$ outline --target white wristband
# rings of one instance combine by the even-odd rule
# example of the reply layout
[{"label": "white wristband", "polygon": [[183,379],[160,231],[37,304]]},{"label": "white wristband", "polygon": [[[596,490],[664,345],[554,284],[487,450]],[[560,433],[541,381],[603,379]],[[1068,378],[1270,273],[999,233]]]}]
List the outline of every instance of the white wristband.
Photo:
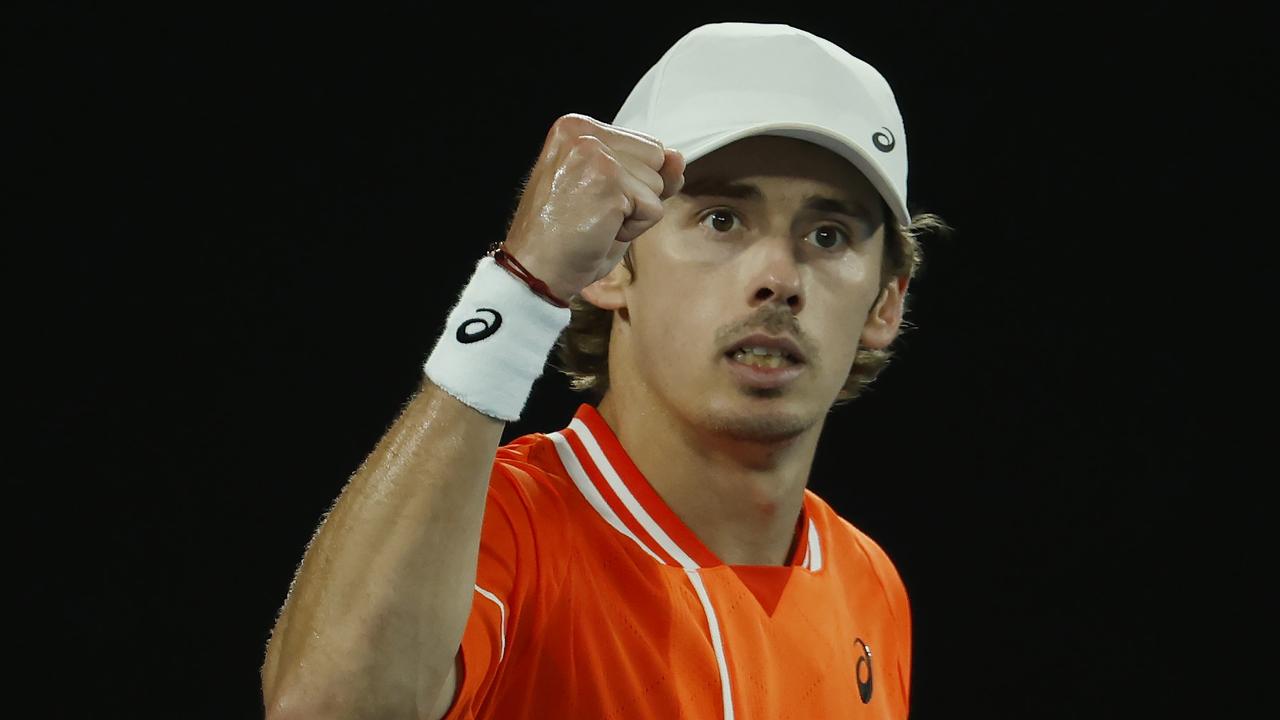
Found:
[{"label": "white wristband", "polygon": [[479,260],[473,275],[450,312],[445,326],[424,366],[424,372],[431,381],[462,402],[485,414],[508,422],[518,420],[536,379],[542,374],[549,352],[570,319],[570,309],[553,306],[487,255]]}]

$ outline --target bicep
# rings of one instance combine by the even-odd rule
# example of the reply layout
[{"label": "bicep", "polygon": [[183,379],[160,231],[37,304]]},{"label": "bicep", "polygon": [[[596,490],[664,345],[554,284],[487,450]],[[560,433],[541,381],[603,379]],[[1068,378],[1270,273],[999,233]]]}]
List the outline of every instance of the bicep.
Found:
[{"label": "bicep", "polygon": [[462,656],[461,647],[455,657],[455,662],[446,675],[444,682],[440,688],[434,704],[430,705],[424,717],[430,720],[442,720],[454,706],[458,698],[458,678],[462,670]]}]

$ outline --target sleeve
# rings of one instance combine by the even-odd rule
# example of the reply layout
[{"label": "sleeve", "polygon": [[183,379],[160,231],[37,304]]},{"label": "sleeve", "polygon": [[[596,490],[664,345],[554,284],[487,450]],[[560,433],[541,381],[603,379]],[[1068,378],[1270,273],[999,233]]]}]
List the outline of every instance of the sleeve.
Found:
[{"label": "sleeve", "polygon": [[891,644],[894,661],[891,675],[896,675],[896,683],[904,718],[909,715],[911,677],[913,657],[913,632],[910,602],[904,582],[896,565],[883,548],[867,535],[858,531],[856,537],[872,566],[882,591],[887,612],[887,621],[893,640]]},{"label": "sleeve", "polygon": [[510,664],[513,648],[538,635],[539,607],[546,602],[543,574],[549,570],[548,553],[563,555],[550,546],[558,540],[553,529],[562,523],[545,515],[556,512],[556,504],[533,495],[545,494],[546,481],[538,468],[516,461],[508,448],[500,448],[491,474],[482,527],[472,608],[461,643],[462,664],[452,705],[443,720],[476,719],[494,694]]},{"label": "sleeve", "polygon": [[901,700],[905,718],[909,712],[912,659],[912,618],[909,598],[903,580],[895,565],[881,549],[880,572],[883,578],[882,582],[894,628],[896,640],[897,674],[899,679]]},{"label": "sleeve", "polygon": [[891,607],[899,630],[899,645],[898,649],[899,665],[899,673],[903,706],[909,715],[910,701],[910,690],[912,666],[912,649],[913,637],[912,618],[909,598],[904,584],[895,567],[892,577],[894,581],[889,591]]}]

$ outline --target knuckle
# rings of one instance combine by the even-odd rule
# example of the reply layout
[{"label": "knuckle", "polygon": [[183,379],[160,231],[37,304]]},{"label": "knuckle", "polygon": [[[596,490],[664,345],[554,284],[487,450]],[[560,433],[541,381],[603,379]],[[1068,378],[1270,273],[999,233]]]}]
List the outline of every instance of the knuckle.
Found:
[{"label": "knuckle", "polygon": [[620,163],[608,150],[607,146],[600,140],[592,136],[582,136],[574,140],[572,152],[585,166],[594,171],[604,174],[614,174],[618,172]]},{"label": "knuckle", "polygon": [[665,153],[665,148],[662,142],[652,136],[634,131],[629,131],[636,136],[645,154],[651,157],[663,157]]},{"label": "knuckle", "polygon": [[656,170],[662,168],[666,163],[666,148],[659,142],[655,142],[649,145],[647,152],[648,155],[647,160],[649,165]]},{"label": "knuckle", "polygon": [[591,134],[579,134],[570,139],[569,143],[572,148],[581,151],[586,151],[597,152],[604,149],[605,145],[601,139]]},{"label": "knuckle", "polygon": [[558,136],[567,136],[572,137],[581,135],[586,133],[596,126],[595,121],[587,115],[579,113],[568,113],[557,118],[552,125],[552,133]]}]

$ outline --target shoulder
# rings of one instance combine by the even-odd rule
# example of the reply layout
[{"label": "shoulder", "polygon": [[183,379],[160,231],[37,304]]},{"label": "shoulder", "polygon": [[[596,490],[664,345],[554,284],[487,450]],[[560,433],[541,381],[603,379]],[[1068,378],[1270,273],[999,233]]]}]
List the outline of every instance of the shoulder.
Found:
[{"label": "shoulder", "polygon": [[895,563],[883,547],[868,534],[838,513],[819,496],[806,489],[806,494],[815,510],[816,520],[832,546],[828,556],[840,556],[861,564],[870,569],[879,584],[892,613],[898,622],[909,622],[909,611],[906,587]]},{"label": "shoulder", "polygon": [[567,517],[573,510],[573,494],[577,491],[559,459],[555,444],[550,436],[542,433],[533,433],[516,438],[498,448],[493,462],[488,493],[489,507],[498,506],[512,525],[519,526],[547,541],[567,542],[567,531],[572,526]]},{"label": "shoulder", "polygon": [[815,523],[825,523],[818,528],[824,531],[831,546],[829,563],[832,570],[843,575],[841,581],[851,594],[871,603],[872,613],[880,619],[874,643],[888,652],[890,687],[896,686],[901,705],[901,717],[909,715],[913,646],[912,614],[906,587],[894,562],[882,546],[850,521],[842,517],[816,495],[812,495]]},{"label": "shoulder", "polygon": [[551,440],[540,432],[520,437],[498,448],[493,462],[486,495],[476,584],[516,605],[520,604],[519,596],[528,599],[548,593],[558,593],[578,547],[575,534],[576,524],[569,515],[574,509],[571,484],[564,479],[562,467],[547,452],[555,453]]},{"label": "shoulder", "polygon": [[497,447],[495,462],[507,465],[523,465],[545,470],[563,470],[551,435],[539,432],[518,436],[505,444]]},{"label": "shoulder", "polygon": [[492,469],[491,486],[513,493],[526,503],[539,504],[563,500],[567,489],[566,484],[571,484],[560,458],[552,437],[543,433],[532,433],[515,438],[497,449]]}]

